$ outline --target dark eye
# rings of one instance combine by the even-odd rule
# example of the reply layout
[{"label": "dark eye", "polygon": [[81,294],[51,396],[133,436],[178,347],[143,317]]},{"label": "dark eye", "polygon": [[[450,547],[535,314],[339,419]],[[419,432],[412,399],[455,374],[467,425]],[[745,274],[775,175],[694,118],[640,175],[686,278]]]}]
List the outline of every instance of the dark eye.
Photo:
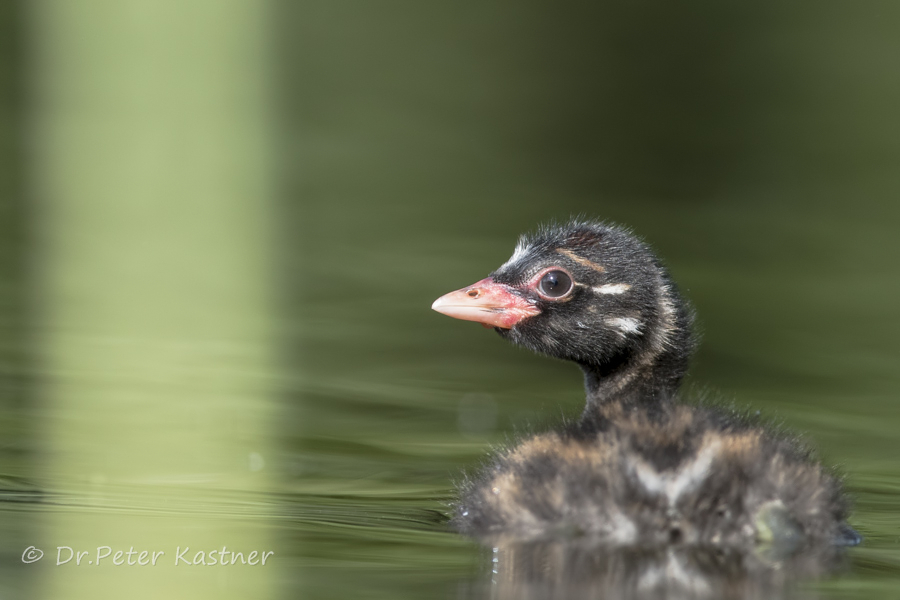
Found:
[{"label": "dark eye", "polygon": [[572,280],[566,272],[559,270],[551,270],[543,275],[538,285],[539,291],[541,294],[549,298],[560,298],[569,293],[573,286]]}]

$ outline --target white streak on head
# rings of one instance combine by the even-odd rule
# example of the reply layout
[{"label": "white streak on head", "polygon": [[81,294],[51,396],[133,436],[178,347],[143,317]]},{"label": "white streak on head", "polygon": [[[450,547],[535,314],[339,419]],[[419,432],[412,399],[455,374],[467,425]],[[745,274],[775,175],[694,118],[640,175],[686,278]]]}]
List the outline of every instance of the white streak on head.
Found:
[{"label": "white streak on head", "polygon": [[658,327],[658,334],[653,341],[654,348],[659,354],[667,346],[671,343],[671,335],[676,331],[676,308],[671,298],[669,286],[663,285],[660,290],[660,295],[658,301],[660,319],[660,323]]},{"label": "white streak on head", "polygon": [[631,285],[622,283],[618,283],[614,284],[607,284],[590,288],[597,294],[617,295],[622,294],[631,289]]},{"label": "white streak on head", "polygon": [[515,247],[513,254],[499,269],[503,269],[513,265],[522,259],[527,253],[529,246],[523,240],[519,240]]},{"label": "white streak on head", "polygon": [[604,322],[608,325],[617,329],[620,334],[625,335],[636,333],[639,333],[642,327],[642,323],[637,319],[629,317],[613,317],[604,319]]}]

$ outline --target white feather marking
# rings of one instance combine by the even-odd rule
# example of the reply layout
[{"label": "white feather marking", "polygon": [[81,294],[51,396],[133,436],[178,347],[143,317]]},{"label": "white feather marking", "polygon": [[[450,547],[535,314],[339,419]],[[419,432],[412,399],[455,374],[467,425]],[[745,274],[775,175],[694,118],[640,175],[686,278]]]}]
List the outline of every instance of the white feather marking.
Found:
[{"label": "white feather marking", "polygon": [[643,461],[634,464],[634,472],[640,482],[649,492],[664,495],[668,499],[670,506],[674,506],[680,496],[685,492],[701,484],[707,477],[713,461],[721,446],[720,440],[714,439],[705,444],[692,461],[674,472],[659,472]]},{"label": "white feather marking", "polygon": [[623,294],[631,289],[631,285],[622,283],[617,283],[615,284],[608,284],[592,287],[592,290],[596,293],[600,294],[615,295]]},{"label": "white feather marking", "polygon": [[619,330],[622,335],[626,335],[635,333],[639,333],[642,327],[642,323],[637,319],[629,317],[612,317],[604,320],[606,324]]},{"label": "white feather marking", "polygon": [[501,269],[506,268],[513,265],[519,261],[526,255],[529,248],[528,245],[521,241],[517,243],[517,244],[512,255],[500,268]]},{"label": "white feather marking", "polygon": [[662,285],[658,303],[660,314],[660,324],[658,328],[659,332],[653,343],[655,350],[660,354],[666,346],[670,344],[671,338],[671,334],[676,330],[676,311],[675,306],[670,296],[670,291],[668,286]]},{"label": "white feather marking", "polygon": [[691,463],[686,466],[667,486],[667,495],[672,503],[684,492],[695,487],[704,481],[708,475],[713,461],[718,453],[722,443],[717,439],[713,439],[710,443],[706,444]]},{"label": "white feather marking", "polygon": [[610,514],[608,521],[612,526],[609,535],[611,541],[618,543],[625,544],[631,543],[637,538],[637,529],[634,523],[629,519],[620,511],[617,510]]}]

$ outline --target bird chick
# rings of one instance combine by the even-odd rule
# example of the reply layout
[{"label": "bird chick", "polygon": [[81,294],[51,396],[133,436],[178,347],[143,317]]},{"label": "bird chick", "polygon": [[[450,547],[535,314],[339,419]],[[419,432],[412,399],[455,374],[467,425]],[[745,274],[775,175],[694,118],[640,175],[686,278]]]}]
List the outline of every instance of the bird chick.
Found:
[{"label": "bird chick", "polygon": [[846,523],[849,507],[839,479],[819,464],[802,444],[785,434],[768,429],[734,411],[681,404],[677,395],[695,345],[692,310],[649,247],[623,228],[600,223],[573,221],[521,237],[511,258],[483,280],[437,299],[432,308],[448,316],[483,323],[512,343],[552,357],[576,362],[584,373],[587,403],[579,421],[561,430],[540,434],[495,455],[483,471],[463,483],[452,523],[459,531],[476,536],[500,535],[522,539],[587,535],[616,544],[701,544],[745,546],[769,542],[788,548],[819,541],[844,544],[858,543],[859,537]]}]

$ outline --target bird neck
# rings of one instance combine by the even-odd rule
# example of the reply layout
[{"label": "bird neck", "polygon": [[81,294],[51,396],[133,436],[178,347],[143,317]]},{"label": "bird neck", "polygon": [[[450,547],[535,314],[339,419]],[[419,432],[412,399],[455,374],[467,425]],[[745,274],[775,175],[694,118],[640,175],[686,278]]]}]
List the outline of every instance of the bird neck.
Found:
[{"label": "bird neck", "polygon": [[695,343],[692,332],[693,314],[691,309],[680,297],[675,287],[669,284],[661,286],[663,293],[660,297],[660,310],[641,343],[623,350],[617,355],[601,364],[584,363],[580,365],[584,372],[587,401],[582,418],[587,419],[605,413],[607,408],[617,405],[627,409],[654,409],[663,406],[675,398],[686,371]]},{"label": "bird neck", "polygon": [[659,357],[664,360],[647,363],[636,357],[623,357],[618,361],[598,367],[591,365],[581,365],[585,377],[586,403],[583,418],[589,418],[610,405],[618,405],[624,408],[645,408],[650,409],[664,405],[676,395],[683,375],[683,370],[674,368],[664,357]]}]

